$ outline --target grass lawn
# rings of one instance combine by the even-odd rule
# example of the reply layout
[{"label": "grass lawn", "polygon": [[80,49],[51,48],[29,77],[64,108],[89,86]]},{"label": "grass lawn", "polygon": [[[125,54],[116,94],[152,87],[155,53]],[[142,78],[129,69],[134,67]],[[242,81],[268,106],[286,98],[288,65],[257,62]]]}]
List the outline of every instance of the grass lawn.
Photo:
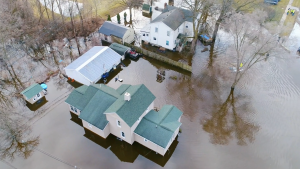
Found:
[{"label": "grass lawn", "polygon": [[289,2],[289,0],[282,0],[276,5],[270,5],[270,7],[274,9],[276,11],[275,18],[274,16],[273,20],[278,22],[280,21],[282,17],[285,12],[285,10]]},{"label": "grass lawn", "polygon": [[280,36],[289,36],[291,32],[292,31],[298,15],[298,11],[297,13],[296,11],[293,17],[290,13],[286,18],[286,20],[285,20],[283,29],[280,34]]},{"label": "grass lawn", "polygon": [[292,6],[299,8],[300,6],[300,0],[294,0],[292,4]]},{"label": "grass lawn", "polygon": [[[117,0],[100,0],[95,4],[96,1],[92,0],[78,0],[79,3],[83,3],[84,8],[82,10],[83,15],[88,16],[97,17],[102,17],[100,18],[106,19],[107,17],[107,15],[111,15],[111,17],[115,16],[118,13],[124,10],[126,8],[117,2],[119,1]],[[36,0],[29,0],[29,1],[32,6],[35,16],[40,17]],[[52,16],[51,9],[48,9],[49,18],[52,19]],[[47,19],[47,14],[45,9],[42,16]],[[55,13],[54,15],[56,15],[53,17],[60,18],[61,18],[60,14]],[[65,17],[66,21],[69,21],[70,19],[69,17]],[[76,17],[75,15],[75,19],[79,19],[79,15],[77,15]],[[96,4],[97,6],[97,11],[95,6]],[[97,12],[97,16],[96,15]]]}]

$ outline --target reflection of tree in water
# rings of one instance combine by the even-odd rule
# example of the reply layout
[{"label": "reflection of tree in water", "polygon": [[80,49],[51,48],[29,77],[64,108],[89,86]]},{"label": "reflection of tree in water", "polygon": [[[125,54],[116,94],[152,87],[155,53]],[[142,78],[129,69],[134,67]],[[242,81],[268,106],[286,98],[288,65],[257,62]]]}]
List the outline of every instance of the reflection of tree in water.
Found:
[{"label": "reflection of tree in water", "polygon": [[248,122],[241,116],[241,112],[250,113],[249,109],[248,104],[243,96],[239,95],[236,97],[234,97],[234,93],[235,92],[231,91],[224,103],[220,105],[215,106],[216,110],[212,114],[211,118],[204,119],[202,120],[203,128],[206,132],[210,133],[212,143],[224,145],[229,143],[230,139],[235,137],[237,140],[237,144],[241,145],[245,145],[249,142],[254,142],[254,133],[258,131],[259,127],[252,123]]},{"label": "reflection of tree in water", "polygon": [[[17,156],[23,157],[23,158],[27,159],[32,153],[39,143],[39,137],[33,137],[27,138],[28,134],[29,136],[30,130],[29,126],[25,125],[22,124],[20,119],[14,119],[2,117],[1,119],[0,130],[0,159],[8,159],[12,160]],[[3,115],[2,111],[0,115]]]}]

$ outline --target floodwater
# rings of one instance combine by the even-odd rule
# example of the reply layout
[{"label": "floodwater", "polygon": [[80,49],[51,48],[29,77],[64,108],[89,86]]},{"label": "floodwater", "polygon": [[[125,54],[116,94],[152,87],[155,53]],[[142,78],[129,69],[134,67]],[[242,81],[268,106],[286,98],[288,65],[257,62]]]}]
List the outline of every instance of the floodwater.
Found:
[{"label": "floodwater", "polygon": [[[125,60],[125,67],[118,68],[113,75],[123,79],[123,83],[134,84],[145,84],[156,97],[155,106],[159,108],[166,104],[172,104],[178,107],[184,113],[182,119],[182,131],[170,148],[169,152],[163,157],[136,143],[132,145],[122,142],[111,136],[106,140],[102,139],[83,129],[78,119],[71,117],[68,107],[64,102],[70,91],[69,88],[76,85],[71,82],[57,83],[56,78],[52,78],[48,84],[48,94],[46,98],[48,102],[39,109],[44,108],[45,112],[32,123],[33,135],[40,135],[40,144],[34,153],[26,160],[18,158],[14,161],[0,162],[0,168],[37,169],[66,169],[70,168],[93,169],[103,169],[122,168],[126,169],[155,168],[173,168],[226,169],[251,169],[255,168],[270,169],[291,169],[300,168],[300,135],[299,131],[300,125],[300,78],[298,78],[300,71],[300,58],[294,51],[297,46],[291,47],[290,59],[271,58],[250,70],[248,74],[236,87],[234,93],[230,93],[230,87],[234,74],[221,78],[223,73],[230,70],[220,70],[216,67],[209,66],[209,60],[208,52],[201,53],[202,45],[198,43],[196,55],[192,58],[193,73],[190,74],[155,61],[141,58],[137,61]],[[123,84],[112,77],[108,82],[109,86],[116,88]],[[157,70],[166,72],[162,79],[157,79]],[[296,42],[300,45],[300,37]]]}]

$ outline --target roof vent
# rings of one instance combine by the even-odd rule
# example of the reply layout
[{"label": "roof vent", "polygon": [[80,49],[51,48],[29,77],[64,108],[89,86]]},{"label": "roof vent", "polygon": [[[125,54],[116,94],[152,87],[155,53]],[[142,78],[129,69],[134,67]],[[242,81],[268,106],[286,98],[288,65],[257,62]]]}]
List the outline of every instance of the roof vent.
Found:
[{"label": "roof vent", "polygon": [[126,92],[124,95],[124,100],[130,101],[131,97],[130,93]]}]

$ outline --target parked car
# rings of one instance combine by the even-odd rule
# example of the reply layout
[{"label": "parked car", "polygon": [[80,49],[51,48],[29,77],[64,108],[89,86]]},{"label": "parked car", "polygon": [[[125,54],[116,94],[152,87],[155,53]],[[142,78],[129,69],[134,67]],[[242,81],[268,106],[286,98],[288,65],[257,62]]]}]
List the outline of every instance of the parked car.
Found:
[{"label": "parked car", "polygon": [[131,50],[127,52],[127,55],[126,56],[130,57],[130,58],[135,60],[139,58],[141,55],[142,57],[142,54],[135,52],[137,51],[133,48],[131,48]]},{"label": "parked car", "polygon": [[264,0],[265,3],[269,3],[275,5],[277,5],[280,0]]},{"label": "parked car", "polygon": [[202,34],[200,35],[199,35],[198,39],[199,37],[199,39],[202,43],[206,43],[207,44],[212,43],[212,38],[207,34]]}]

